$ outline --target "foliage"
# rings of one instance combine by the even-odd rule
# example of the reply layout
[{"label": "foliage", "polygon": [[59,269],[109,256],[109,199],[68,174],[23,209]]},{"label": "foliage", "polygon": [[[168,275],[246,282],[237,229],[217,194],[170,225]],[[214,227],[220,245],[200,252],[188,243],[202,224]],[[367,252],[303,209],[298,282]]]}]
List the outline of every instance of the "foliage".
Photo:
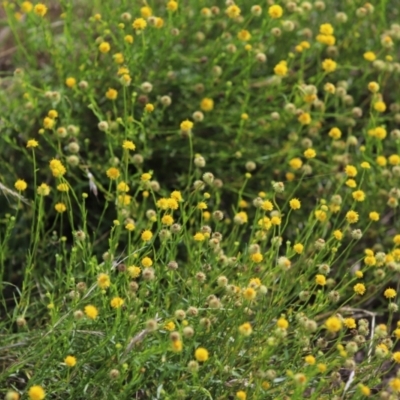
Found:
[{"label": "foliage", "polygon": [[50,5],[16,1],[3,4],[15,48],[11,70],[1,73],[0,255],[2,356],[0,374],[1,390],[7,399],[125,399],[358,399],[376,395],[383,399],[395,399],[400,390],[396,364],[400,362],[397,290],[400,265],[400,239],[397,211],[400,194],[400,103],[398,91],[400,25],[396,24],[398,2],[380,1],[376,6],[359,1],[333,2],[268,1],[258,5],[254,1],[152,0],[145,2],[109,1],[77,2],[62,0]]}]

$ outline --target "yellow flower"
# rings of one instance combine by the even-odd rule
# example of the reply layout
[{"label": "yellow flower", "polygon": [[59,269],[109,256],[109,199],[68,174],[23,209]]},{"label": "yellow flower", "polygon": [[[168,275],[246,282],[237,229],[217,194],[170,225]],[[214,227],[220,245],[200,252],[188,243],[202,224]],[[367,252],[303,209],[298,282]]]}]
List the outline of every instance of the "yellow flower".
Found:
[{"label": "yellow flower", "polygon": [[110,302],[111,307],[116,309],[121,307],[124,303],[124,300],[122,298],[118,297],[114,297]]},{"label": "yellow flower", "polygon": [[369,90],[373,93],[374,93],[378,92],[380,88],[378,83],[373,81],[371,82],[369,82],[367,86]]},{"label": "yellow flower", "polygon": [[172,331],[174,330],[176,326],[175,326],[174,322],[170,321],[168,322],[164,325],[164,329],[166,329],[168,331]]},{"label": "yellow flower", "polygon": [[58,112],[55,110],[50,110],[48,113],[48,117],[52,119],[54,119],[58,117]]},{"label": "yellow flower", "polygon": [[325,326],[328,331],[332,333],[336,333],[337,332],[342,328],[342,324],[339,318],[338,318],[334,316],[329,318],[328,318],[325,323]]},{"label": "yellow flower", "polygon": [[84,309],[84,311],[86,315],[89,319],[93,319],[93,320],[97,318],[98,314],[98,310],[95,306],[91,305],[87,305]]},{"label": "yellow flower", "polygon": [[184,132],[188,132],[192,129],[194,124],[192,124],[194,123],[188,120],[184,120],[186,121],[183,121],[180,125],[181,130]]},{"label": "yellow flower", "polygon": [[263,257],[261,253],[255,253],[251,255],[251,260],[256,263],[260,263],[263,259]]},{"label": "yellow flower", "polygon": [[335,36],[333,35],[329,35],[319,34],[316,36],[316,40],[320,43],[324,44],[328,46],[332,46],[335,44],[336,40]]},{"label": "yellow flower", "polygon": [[248,287],[243,290],[243,297],[247,300],[253,300],[256,296],[257,293],[256,292],[252,287]]},{"label": "yellow flower", "polygon": [[[129,195],[125,193],[123,194],[118,196],[118,204],[120,204],[126,206],[130,204],[131,202],[132,197]],[[121,184],[118,185],[118,187],[122,187],[123,184],[126,190],[129,190],[129,188],[123,181],[121,186]]]},{"label": "yellow flower", "polygon": [[127,268],[127,271],[130,277],[134,279],[140,276],[141,272],[141,268],[133,265]]},{"label": "yellow flower", "polygon": [[29,1],[24,1],[21,5],[21,9],[24,13],[28,13],[32,11],[33,7],[33,4]]},{"label": "yellow flower", "polygon": [[378,213],[374,211],[372,212],[370,212],[369,215],[370,220],[374,221],[378,221],[380,217],[379,213]]},{"label": "yellow flower", "polygon": [[105,93],[107,99],[111,100],[115,100],[118,96],[118,94],[117,90],[110,88],[109,88],[106,93],[106,95]]},{"label": "yellow flower", "polygon": [[141,262],[143,266],[143,267],[148,268],[152,266],[153,264],[153,263],[152,259],[148,257],[144,257]]},{"label": "yellow flower", "polygon": [[392,356],[392,358],[396,363],[400,363],[400,352],[394,352]]},{"label": "yellow flower", "polygon": [[155,20],[155,27],[159,29],[163,27],[164,23],[164,20],[162,18],[158,17]]},{"label": "yellow flower", "polygon": [[177,10],[178,8],[178,3],[174,0],[169,0],[167,4],[167,8],[168,10],[173,12]]},{"label": "yellow flower", "polygon": [[317,284],[321,286],[327,285],[326,284],[326,277],[324,275],[318,274],[317,274],[315,278],[316,284]]},{"label": "yellow flower", "polygon": [[238,6],[234,5],[230,5],[226,10],[227,15],[231,18],[233,19],[238,17],[241,13],[241,9]]},{"label": "yellow flower", "polygon": [[207,112],[213,110],[214,106],[214,102],[213,99],[209,98],[203,98],[200,104],[200,108],[204,111]]},{"label": "yellow flower", "polygon": [[347,212],[346,217],[347,221],[351,224],[356,223],[358,221],[359,217],[358,213],[352,210]]},{"label": "yellow flower", "polygon": [[148,181],[152,178],[152,174],[150,173],[143,173],[141,176],[141,180],[142,182],[146,182]]},{"label": "yellow flower", "polygon": [[297,170],[301,168],[303,164],[302,160],[299,158],[294,158],[289,161],[289,166],[295,170]]},{"label": "yellow flower", "polygon": [[100,273],[97,278],[97,284],[102,290],[109,288],[111,284],[111,281],[109,275],[104,273]]},{"label": "yellow flower", "polygon": [[360,164],[361,166],[361,168],[366,169],[370,169],[371,167],[369,163],[365,161]]},{"label": "yellow flower", "polygon": [[136,18],[132,24],[132,27],[136,30],[144,30],[146,28],[147,24],[146,20],[142,18]]},{"label": "yellow flower", "polygon": [[281,219],[281,218],[277,216],[273,216],[271,219],[271,224],[274,225],[280,225],[282,220]]},{"label": "yellow flower", "polygon": [[330,59],[325,59],[322,63],[322,67],[325,72],[329,73],[335,71],[337,67],[337,63],[334,61]]},{"label": "yellow flower", "polygon": [[316,220],[317,218],[320,222],[324,222],[326,220],[327,216],[326,212],[322,210],[316,210],[314,214],[315,214]]},{"label": "yellow flower", "polygon": [[53,128],[55,124],[55,120],[49,117],[45,117],[43,121],[43,125],[45,129],[51,129]]},{"label": "yellow flower", "polygon": [[276,324],[278,328],[282,329],[287,330],[289,326],[289,322],[284,318],[279,318]]},{"label": "yellow flower", "polygon": [[209,356],[209,355],[208,351],[204,348],[200,347],[201,348],[197,348],[195,352],[195,356],[196,360],[200,362],[204,362],[208,360]]},{"label": "yellow flower", "polygon": [[152,239],[153,235],[151,231],[150,230],[147,230],[143,231],[141,235],[141,239],[144,241],[150,241]]},{"label": "yellow flower", "polygon": [[38,195],[42,196],[46,196],[49,195],[50,191],[50,187],[47,184],[43,183],[37,188],[37,191]]},{"label": "yellow flower", "polygon": [[110,167],[106,172],[106,173],[109,178],[109,179],[114,180],[118,179],[119,175],[120,177],[120,172],[117,168],[113,167]]},{"label": "yellow flower", "polygon": [[341,130],[339,128],[335,127],[331,129],[328,134],[329,134],[330,138],[331,137],[335,140],[337,140],[341,138],[342,134]]},{"label": "yellow flower", "polygon": [[127,183],[123,181],[121,181],[117,186],[117,190],[123,192],[128,192],[130,189]]},{"label": "yellow flower", "polygon": [[283,14],[283,10],[281,6],[277,5],[273,5],[269,7],[268,12],[269,16],[274,19],[276,19],[281,18]]},{"label": "yellow flower", "polygon": [[286,61],[280,61],[274,68],[274,73],[279,76],[284,76],[287,74],[288,70]]},{"label": "yellow flower", "polygon": [[389,156],[389,163],[392,165],[396,165],[400,164],[400,156],[396,154],[394,154]]},{"label": "yellow flower", "polygon": [[55,208],[55,209],[58,213],[62,213],[66,211],[67,209],[66,205],[64,203],[60,202],[56,204],[54,208]]},{"label": "yellow flower", "polygon": [[65,364],[69,367],[74,367],[76,365],[77,361],[76,357],[72,356],[68,355],[70,356],[67,356],[64,360]]},{"label": "yellow flower", "polygon": [[176,352],[181,352],[183,347],[183,344],[181,340],[174,340],[176,341],[172,341],[171,346],[173,351]]},{"label": "yellow flower", "polygon": [[244,29],[240,31],[237,36],[239,40],[244,41],[249,41],[251,39],[251,35],[249,31]]},{"label": "yellow flower", "polygon": [[353,188],[355,188],[357,185],[356,181],[353,179],[348,179],[345,183],[348,187]]},{"label": "yellow flower", "polygon": [[43,17],[47,12],[48,9],[47,8],[44,4],[40,3],[39,3],[34,6],[34,13],[39,16]]},{"label": "yellow flower", "polygon": [[72,77],[68,77],[65,82],[66,86],[68,86],[70,88],[74,87],[76,84],[76,79]]},{"label": "yellow flower", "polygon": [[147,18],[151,16],[152,16],[152,9],[150,7],[146,6],[142,7],[141,7],[140,11],[141,15],[143,18]]},{"label": "yellow flower", "polygon": [[247,398],[247,396],[245,392],[243,391],[239,391],[237,392],[236,393],[236,398],[240,400],[246,400]]},{"label": "yellow flower", "polygon": [[393,288],[389,288],[385,290],[384,295],[386,298],[391,299],[395,297],[396,297],[396,290],[392,289]]},{"label": "yellow flower", "polygon": [[54,159],[50,161],[50,168],[52,172],[54,177],[59,177],[63,176],[66,172],[66,170],[61,161],[56,159]]},{"label": "yellow flower", "polygon": [[304,154],[304,156],[308,159],[315,158],[316,156],[316,151],[314,149],[310,148],[306,150],[305,150],[303,154]]},{"label": "yellow flower", "polygon": [[45,399],[46,394],[44,390],[41,386],[37,385],[30,387],[30,389],[28,391],[28,395],[30,400],[41,400]]},{"label": "yellow flower", "polygon": [[252,332],[252,328],[251,324],[247,322],[239,326],[238,330],[240,331],[238,332],[244,336],[250,336]]},{"label": "yellow flower", "polygon": [[305,362],[310,365],[314,365],[316,362],[316,361],[315,357],[311,355],[307,355],[305,358]]},{"label": "yellow flower", "polygon": [[375,110],[381,113],[383,113],[386,109],[386,104],[382,101],[379,101],[375,102],[373,107],[374,107]]},{"label": "yellow flower", "polygon": [[102,42],[99,46],[99,48],[98,46],[100,52],[104,54],[109,52],[111,48],[110,44],[107,42]]},{"label": "yellow flower", "polygon": [[400,392],[400,379],[398,378],[394,378],[389,381],[389,385],[395,393],[396,392]]},{"label": "yellow flower", "polygon": [[368,386],[361,384],[360,383],[359,388],[362,394],[363,395],[367,397],[370,396],[371,392],[370,388]]},{"label": "yellow flower", "polygon": [[319,30],[320,33],[326,35],[332,35],[334,33],[334,29],[330,23],[325,23],[320,25]]},{"label": "yellow flower", "polygon": [[355,293],[359,295],[363,295],[366,291],[366,288],[364,284],[360,283],[359,283],[355,285],[354,285],[353,289]]},{"label": "yellow flower", "polygon": [[363,56],[365,60],[372,62],[372,61],[376,60],[376,56],[374,52],[370,51],[366,52],[365,52]]},{"label": "yellow flower", "polygon": [[269,211],[273,210],[273,205],[271,201],[267,200],[266,200],[262,202],[261,207],[264,211]]},{"label": "yellow flower", "polygon": [[290,200],[289,204],[291,208],[291,209],[296,210],[300,209],[301,205],[301,201],[296,198]]},{"label": "yellow flower", "polygon": [[64,183],[59,183],[61,184],[57,185],[57,190],[62,191],[60,192],[65,192],[69,191],[69,187],[68,184]]},{"label": "yellow flower", "polygon": [[203,233],[199,232],[197,233],[196,233],[193,237],[195,241],[199,241],[200,242],[205,240],[205,235]]},{"label": "yellow flower", "polygon": [[269,230],[271,227],[272,226],[270,218],[266,217],[264,217],[258,220],[258,226],[265,230]]},{"label": "yellow flower", "polygon": [[153,104],[149,103],[148,102],[145,106],[145,111],[149,113],[153,112],[155,107],[154,106]]},{"label": "yellow flower", "polygon": [[28,141],[26,147],[29,148],[33,148],[38,146],[38,141],[37,141],[33,139],[29,140]]},{"label": "yellow flower", "polygon": [[20,191],[25,191],[27,187],[27,183],[23,180],[22,179],[18,179],[15,183],[14,186],[16,190],[22,192]]},{"label": "yellow flower", "polygon": [[162,224],[165,225],[169,226],[173,224],[174,222],[174,220],[172,216],[167,214],[168,215],[164,215],[161,220]]},{"label": "yellow flower", "polygon": [[135,224],[131,222],[128,222],[125,226],[125,228],[129,231],[133,231],[135,228]]},{"label": "yellow flower", "polygon": [[129,44],[132,44],[134,41],[134,37],[131,35],[127,35],[124,37],[124,41]]},{"label": "yellow flower", "polygon": [[319,363],[317,366],[318,371],[321,373],[327,372],[326,371],[327,369],[327,365],[322,363]]},{"label": "yellow flower", "polygon": [[303,252],[304,246],[302,244],[298,243],[293,246],[294,251],[298,254],[301,254]]},{"label": "yellow flower", "polygon": [[351,329],[355,329],[356,327],[356,323],[354,318],[347,318],[344,320],[344,324],[347,328]]},{"label": "yellow flower", "polygon": [[[175,191],[172,192],[170,197],[173,199],[174,199],[178,202],[184,201],[183,200],[182,195],[180,191],[175,190]],[[206,206],[205,208],[207,208]]]},{"label": "yellow flower", "polygon": [[333,235],[335,238],[336,239],[340,241],[340,239],[341,241],[343,237],[343,233],[339,230],[335,230],[333,233]]},{"label": "yellow flower", "polygon": [[361,202],[365,200],[365,194],[362,190],[358,190],[352,193],[352,195],[353,199],[359,202]]}]

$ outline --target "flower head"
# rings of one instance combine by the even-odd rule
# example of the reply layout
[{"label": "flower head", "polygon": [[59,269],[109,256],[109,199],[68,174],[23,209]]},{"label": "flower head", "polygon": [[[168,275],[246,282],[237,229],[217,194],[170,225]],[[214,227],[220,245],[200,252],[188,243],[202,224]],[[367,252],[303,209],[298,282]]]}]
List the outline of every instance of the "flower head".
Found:
[{"label": "flower head", "polygon": [[39,16],[42,17],[46,14],[48,9],[47,8],[44,4],[40,3],[39,3],[34,6],[34,13]]},{"label": "flower head", "polygon": [[269,16],[274,19],[276,19],[281,18],[283,14],[283,10],[281,6],[277,5],[273,5],[269,7],[268,12]]},{"label": "flower head", "polygon": [[19,179],[15,182],[14,186],[16,190],[20,192],[25,191],[27,187],[27,184],[24,180],[20,179]]},{"label": "flower head", "polygon": [[392,289],[393,288],[389,288],[385,290],[384,295],[386,298],[391,299],[395,297],[396,297],[396,290]]},{"label": "flower head", "polygon": [[136,18],[132,24],[132,26],[135,30],[140,31],[145,29],[147,25],[147,24],[146,20],[143,18]]},{"label": "flower head", "polygon": [[68,356],[64,359],[65,364],[69,367],[74,367],[76,365],[77,361],[76,357],[70,355]]},{"label": "flower head", "polygon": [[363,295],[366,291],[366,288],[364,284],[360,283],[356,284],[353,288],[355,293],[359,295]]},{"label": "flower head", "polygon": [[30,400],[41,400],[45,399],[46,394],[44,390],[41,386],[37,385],[33,386],[32,385],[28,391],[28,396]]},{"label": "flower head", "polygon": [[296,210],[300,209],[301,205],[301,201],[296,198],[290,200],[289,204],[291,208],[291,209]]},{"label": "flower head", "polygon": [[342,328],[342,324],[339,318],[338,318],[334,316],[329,318],[328,318],[325,323],[325,326],[328,331],[332,333],[336,333],[337,332]]},{"label": "flower head", "polygon": [[337,63],[331,59],[325,59],[322,63],[322,67],[325,72],[329,73],[335,71],[337,67]]},{"label": "flower head", "polygon": [[124,304],[124,300],[122,298],[118,297],[114,297],[110,302],[111,307],[114,308],[119,308]]},{"label": "flower head", "polygon": [[86,307],[85,305],[84,311],[86,315],[89,319],[93,319],[93,320],[97,318],[98,314],[98,310],[95,306],[91,305],[87,305]]},{"label": "flower head", "polygon": [[34,148],[38,146],[39,145],[38,141],[35,140],[35,139],[32,139],[28,140],[26,147],[29,148]]},{"label": "flower head", "polygon": [[195,353],[195,357],[198,362],[203,362],[207,361],[209,357],[209,352],[204,348],[200,347],[196,349]]}]

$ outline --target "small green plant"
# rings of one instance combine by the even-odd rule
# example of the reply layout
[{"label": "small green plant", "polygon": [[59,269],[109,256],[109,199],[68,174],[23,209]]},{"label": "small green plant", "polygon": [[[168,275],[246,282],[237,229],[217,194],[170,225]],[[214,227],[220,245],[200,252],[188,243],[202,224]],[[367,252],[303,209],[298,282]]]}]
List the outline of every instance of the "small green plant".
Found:
[{"label": "small green plant", "polygon": [[140,2],[63,0],[46,4],[24,1],[2,2],[13,47],[5,52],[13,68],[1,72],[0,219],[1,337],[0,392],[7,400],[80,399],[331,399],[396,398],[400,394],[398,288],[400,265],[400,238],[398,212],[400,165],[400,101],[398,91],[400,25],[396,23],[398,2],[269,1],[258,4],[253,1],[151,0]]}]

